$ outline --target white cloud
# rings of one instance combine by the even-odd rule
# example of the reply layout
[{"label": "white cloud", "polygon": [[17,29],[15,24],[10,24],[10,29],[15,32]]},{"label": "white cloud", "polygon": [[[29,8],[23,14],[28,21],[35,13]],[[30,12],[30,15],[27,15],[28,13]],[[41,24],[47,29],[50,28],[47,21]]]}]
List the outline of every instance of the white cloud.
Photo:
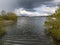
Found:
[{"label": "white cloud", "polygon": [[60,3],[60,0],[54,0],[54,2],[58,3],[59,1]]},{"label": "white cloud", "polygon": [[37,8],[35,8],[33,9],[37,11],[33,12],[24,10],[26,9],[21,8],[17,9],[14,11],[18,16],[23,16],[21,15],[28,16],[47,16],[53,13],[54,13],[57,8],[58,7],[48,7],[45,5],[42,6]]},{"label": "white cloud", "polygon": [[37,12],[33,12],[27,11],[21,8],[22,9],[16,9],[15,12],[18,16],[24,15],[25,16],[43,16],[44,15],[45,16],[49,14],[45,13],[44,14]]},{"label": "white cloud", "polygon": [[47,13],[52,13],[50,14],[54,13],[57,8],[57,6],[55,7],[48,7],[45,5],[42,6],[34,9],[39,12],[41,12],[39,11]]}]

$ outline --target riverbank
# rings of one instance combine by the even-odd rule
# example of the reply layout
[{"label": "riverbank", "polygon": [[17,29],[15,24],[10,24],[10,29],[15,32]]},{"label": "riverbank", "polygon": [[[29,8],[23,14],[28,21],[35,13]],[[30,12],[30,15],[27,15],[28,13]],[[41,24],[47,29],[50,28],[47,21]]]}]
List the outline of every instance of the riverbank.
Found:
[{"label": "riverbank", "polygon": [[6,32],[6,27],[13,24],[14,22],[15,24],[15,21],[9,20],[1,20],[0,23],[0,37],[2,37]]},{"label": "riverbank", "polygon": [[1,22],[0,20],[0,25],[5,26],[7,26],[14,23],[14,21],[10,20],[2,20]]},{"label": "riverbank", "polygon": [[10,25],[16,22],[17,21],[17,17],[16,14],[15,14],[12,12],[8,12],[4,14],[0,14],[0,38],[5,32],[6,34],[6,29],[5,28]]}]

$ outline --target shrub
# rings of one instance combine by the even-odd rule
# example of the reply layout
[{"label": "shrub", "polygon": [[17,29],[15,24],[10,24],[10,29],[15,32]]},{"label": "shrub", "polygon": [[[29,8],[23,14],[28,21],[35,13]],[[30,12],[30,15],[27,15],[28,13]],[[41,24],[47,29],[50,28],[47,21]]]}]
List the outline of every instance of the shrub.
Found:
[{"label": "shrub", "polygon": [[[55,13],[48,17],[47,18],[48,21],[45,22],[45,26],[49,27],[50,29],[48,31],[51,35],[53,37],[58,40],[60,40],[60,5],[59,7],[56,11]],[[53,28],[50,28],[51,27]]]},{"label": "shrub", "polygon": [[7,13],[6,19],[7,18],[9,20],[17,20],[17,18],[16,14],[12,13]]}]

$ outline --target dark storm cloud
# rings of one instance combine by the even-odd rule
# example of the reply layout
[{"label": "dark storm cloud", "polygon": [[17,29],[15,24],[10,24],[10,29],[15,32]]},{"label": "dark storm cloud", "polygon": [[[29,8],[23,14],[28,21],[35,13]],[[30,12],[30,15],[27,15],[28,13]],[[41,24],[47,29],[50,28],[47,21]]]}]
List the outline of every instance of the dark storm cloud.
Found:
[{"label": "dark storm cloud", "polygon": [[27,10],[28,11],[36,11],[34,10],[32,9],[35,8],[39,7],[43,4],[49,6],[56,6],[56,5],[53,1],[55,0],[0,0],[0,10],[3,10],[12,11],[17,8],[23,8]]},{"label": "dark storm cloud", "polygon": [[27,9],[31,9],[37,7],[41,6],[40,5],[49,3],[54,0],[19,0],[18,2],[20,7]]}]

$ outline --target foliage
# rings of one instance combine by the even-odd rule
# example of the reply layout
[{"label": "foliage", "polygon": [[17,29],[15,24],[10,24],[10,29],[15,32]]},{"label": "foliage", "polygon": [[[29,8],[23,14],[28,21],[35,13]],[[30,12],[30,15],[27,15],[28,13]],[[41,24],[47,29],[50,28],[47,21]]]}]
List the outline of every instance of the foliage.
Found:
[{"label": "foliage", "polygon": [[[17,21],[17,17],[16,14],[13,13],[12,12],[5,13],[5,11],[2,11],[2,14],[0,14],[0,36],[2,36],[6,31],[4,26],[6,26],[7,24],[9,24],[9,21],[14,21],[14,22]],[[10,23],[11,23],[11,22]]]},{"label": "foliage", "polygon": [[16,14],[15,14],[11,12],[7,13],[4,17],[5,18],[3,19],[10,20],[16,21],[17,19],[17,18]]},{"label": "foliage", "polygon": [[0,21],[4,19],[3,18],[0,14]]},{"label": "foliage", "polygon": [[11,12],[7,12],[7,13],[4,11],[2,11],[0,15],[0,21],[3,20],[11,20],[16,21],[17,19],[17,17],[15,13]]},{"label": "foliage", "polygon": [[6,33],[5,27],[0,26],[0,36],[4,35],[5,31]]},{"label": "foliage", "polygon": [[49,28],[49,31],[50,35],[58,40],[60,40],[60,6],[58,6],[58,8],[55,13],[48,17],[47,16],[47,21],[45,22],[45,26]]}]

